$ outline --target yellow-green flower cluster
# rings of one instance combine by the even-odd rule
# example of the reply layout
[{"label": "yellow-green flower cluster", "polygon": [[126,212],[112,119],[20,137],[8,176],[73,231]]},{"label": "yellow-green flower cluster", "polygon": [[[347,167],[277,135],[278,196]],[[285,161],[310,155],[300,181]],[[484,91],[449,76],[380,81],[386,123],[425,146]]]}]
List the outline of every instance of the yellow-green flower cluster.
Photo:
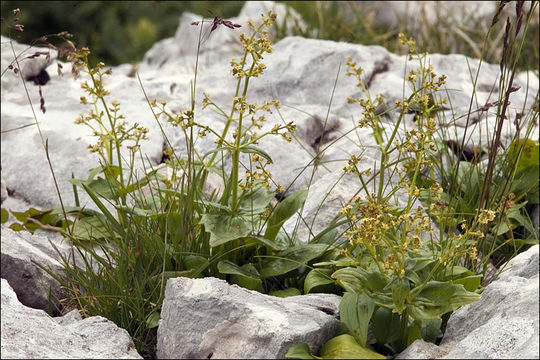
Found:
[{"label": "yellow-green flower cluster", "polygon": [[363,202],[358,197],[352,198],[352,204],[348,204],[341,210],[341,214],[346,215],[353,225],[344,235],[349,241],[351,245],[361,244],[374,246],[379,244],[383,235],[386,230],[395,225],[394,220],[389,214],[391,208],[385,204],[381,204],[371,201]]},{"label": "yellow-green flower cluster", "polygon": [[401,44],[409,47],[409,53],[416,53],[416,42],[412,37],[408,39],[406,37],[403,33],[399,33],[398,36],[398,38]]},{"label": "yellow-green flower cluster", "polygon": [[[257,77],[261,75],[266,68],[265,64],[261,62],[264,53],[272,53],[272,47],[269,38],[269,34],[266,30],[262,30],[266,27],[270,27],[276,18],[277,15],[268,10],[267,17],[263,16],[261,25],[257,27],[250,21],[248,21],[247,26],[253,30],[253,34],[249,37],[242,33],[239,38],[245,53],[244,57],[239,62],[235,59],[231,59],[231,74],[237,79],[249,77]],[[246,58],[247,54],[250,54],[252,61],[251,65],[246,70]]]},{"label": "yellow-green flower cluster", "polygon": [[80,85],[91,98],[89,99],[82,95],[80,99],[81,104],[92,106],[87,115],[80,113],[76,119],[74,124],[83,124],[89,127],[92,131],[93,135],[98,138],[96,144],[86,146],[92,152],[97,152],[105,159],[112,163],[112,155],[113,149],[119,149],[125,141],[132,141],[131,145],[126,147],[134,153],[139,147],[140,140],[147,139],[148,130],[136,123],[131,126],[124,120],[125,116],[119,114],[120,106],[119,102],[115,100],[110,101],[110,107],[106,106],[105,97],[110,94],[103,86],[103,76],[113,74],[110,69],[103,70],[104,66],[102,62],[98,63],[95,67],[90,68],[88,64],[88,56],[90,52],[87,48],[83,48],[74,55],[78,62],[78,66],[90,76],[90,82],[85,81]]},{"label": "yellow-green flower cluster", "polygon": [[481,224],[487,224],[492,221],[494,220],[496,213],[495,211],[486,209],[482,209],[478,217],[478,222]]},{"label": "yellow-green flower cluster", "polygon": [[[250,170],[245,171],[245,184],[240,183],[239,187],[243,192],[255,187],[257,184],[261,184],[269,190],[272,177],[271,172],[265,167],[268,163],[266,160],[257,154],[251,154],[250,159]],[[253,170],[253,165],[255,165],[255,170]]]}]

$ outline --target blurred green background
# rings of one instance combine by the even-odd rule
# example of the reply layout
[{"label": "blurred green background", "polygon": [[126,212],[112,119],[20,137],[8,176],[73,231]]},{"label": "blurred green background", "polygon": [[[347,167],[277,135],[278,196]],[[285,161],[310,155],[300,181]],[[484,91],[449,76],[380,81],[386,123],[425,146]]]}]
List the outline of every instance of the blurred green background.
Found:
[{"label": "blurred green background", "polygon": [[[92,52],[91,63],[99,60],[111,66],[126,63],[137,63],[156,41],[173,36],[178,26],[182,12],[189,11],[210,18],[217,16],[228,18],[237,16],[244,5],[244,1],[1,1],[2,35],[16,37],[19,42],[28,43],[42,35],[67,31],[75,36],[71,39],[77,47],[88,46]],[[397,28],[390,28],[377,24],[376,17],[388,10],[381,2],[331,1],[279,1],[295,9],[306,23],[307,27],[296,26],[288,31],[278,27],[274,42],[288,34],[368,45],[380,45],[395,53],[405,53],[406,49],[397,41],[397,33],[402,32],[417,39],[418,50],[444,54],[459,53],[479,58],[490,23],[484,20],[458,27],[452,17],[442,13],[436,20],[423,18],[420,13],[416,19],[416,31],[409,33],[406,20],[400,21]],[[532,69],[538,71],[539,55],[539,27],[537,18],[529,29],[524,46],[524,53],[517,64],[520,69]],[[491,63],[499,63],[502,49],[501,35],[504,31],[504,20],[498,23],[487,38],[485,60]],[[12,11],[15,7],[20,9],[19,23],[25,26],[24,32],[17,32],[8,26],[13,18]]]},{"label": "blurred green background", "polygon": [[180,17],[184,10],[210,17],[219,16],[225,18],[235,16],[239,13],[244,3],[243,1],[1,1],[1,15],[7,21],[13,18],[12,9],[20,8],[19,23],[25,26],[23,33],[12,30],[2,21],[2,35],[20,36],[19,42],[28,43],[43,35],[67,31],[73,35],[73,42],[77,47],[88,46],[93,55],[108,65],[116,65],[124,63],[134,63],[140,61],[145,53],[158,40],[173,36],[179,24]]}]

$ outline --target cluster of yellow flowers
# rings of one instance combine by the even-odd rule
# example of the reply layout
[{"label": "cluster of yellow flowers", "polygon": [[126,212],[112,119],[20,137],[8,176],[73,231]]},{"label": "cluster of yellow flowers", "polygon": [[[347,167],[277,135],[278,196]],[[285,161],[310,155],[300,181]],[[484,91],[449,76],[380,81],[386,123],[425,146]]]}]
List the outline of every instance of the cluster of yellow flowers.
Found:
[{"label": "cluster of yellow flowers", "polygon": [[114,148],[119,149],[125,141],[133,142],[126,147],[134,153],[138,149],[140,141],[147,139],[147,134],[149,130],[136,123],[129,127],[124,115],[119,114],[120,106],[119,102],[115,100],[110,101],[111,107],[105,107],[102,111],[97,111],[105,100],[104,98],[111,93],[103,87],[103,76],[112,74],[111,68],[103,70],[105,64],[101,62],[91,69],[88,64],[88,57],[90,52],[87,48],[83,48],[74,54],[79,71],[84,71],[89,74],[91,82],[85,81],[80,86],[91,96],[90,100],[83,96],[80,99],[81,104],[94,106],[89,111],[87,115],[80,113],[73,123],[78,124],[83,124],[89,127],[92,131],[93,135],[98,138],[96,144],[86,146],[90,151],[100,153],[103,158],[112,161],[111,155]]},{"label": "cluster of yellow flowers", "polygon": [[[250,159],[250,168],[245,173],[245,182],[239,184],[239,188],[243,191],[246,191],[253,188],[258,184],[262,184],[264,186],[269,190],[272,177],[271,173],[266,167],[267,161],[263,158],[257,154],[251,154]],[[255,170],[251,167],[255,164]]]}]

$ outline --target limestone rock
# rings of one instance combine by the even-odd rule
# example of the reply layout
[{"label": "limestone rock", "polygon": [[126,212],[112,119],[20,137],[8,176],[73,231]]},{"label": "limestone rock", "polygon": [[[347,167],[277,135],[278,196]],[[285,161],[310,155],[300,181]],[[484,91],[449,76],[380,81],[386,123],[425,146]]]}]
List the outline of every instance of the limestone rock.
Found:
[{"label": "limestone rock", "polygon": [[[274,44],[272,54],[266,54],[264,59],[267,69],[263,75],[250,81],[247,101],[261,103],[275,98],[284,106],[279,110],[267,115],[267,122],[261,132],[284,122],[297,121],[298,131],[292,143],[287,143],[282,137],[271,136],[261,140],[260,147],[276,161],[269,167],[275,182],[289,189],[288,194],[331,172],[341,169],[350,155],[369,144],[371,129],[362,129],[360,139],[353,130],[361,117],[361,109],[356,105],[347,104],[346,97],[364,97],[355,80],[344,75],[347,56],[351,56],[364,70],[363,75],[372,97],[379,93],[385,94],[387,106],[390,110],[394,101],[410,95],[411,89],[403,85],[404,67],[418,67],[404,56],[396,55],[379,46],[367,46],[295,37],[288,37]],[[51,80],[41,88],[47,110],[45,114],[37,112],[59,184],[66,205],[73,204],[72,185],[68,182],[72,173],[78,178],[88,177],[88,169],[99,165],[97,157],[87,152],[86,146],[95,142],[90,129],[72,123],[79,112],[88,110],[78,101],[81,95],[80,82],[87,79],[83,76],[77,81],[68,76],[51,75]],[[184,15],[177,31],[183,39],[169,39],[147,53],[138,70],[149,99],[167,100],[167,110],[174,115],[190,108],[190,83],[193,79],[193,55],[179,56],[181,50],[194,49],[184,31],[198,31],[190,22],[201,19]],[[39,206],[58,203],[58,199],[40,138],[35,125],[2,134],[2,176],[15,195]],[[224,48],[239,34],[231,29],[218,27],[203,45],[195,94],[197,121],[202,125],[210,126],[218,133],[224,129],[226,120],[210,108],[202,109],[201,100],[205,91],[226,113],[230,111],[236,83],[230,73],[229,58],[239,55],[238,43],[233,53]],[[141,142],[141,152],[149,159],[152,166],[157,166],[162,160],[165,135],[181,157],[187,153],[185,135],[181,129],[172,127],[162,119],[163,135],[148,106],[137,79],[129,77],[123,65],[112,76],[105,78],[105,87],[112,92],[109,100],[116,99],[129,124],[138,123],[149,129],[149,141]],[[470,83],[479,61],[459,55],[432,54],[427,59],[437,74],[448,74],[446,88],[436,96],[447,98],[452,105],[441,113],[448,119],[454,116],[459,119],[451,127],[444,128],[447,138],[461,142],[471,97],[474,92]],[[18,85],[12,88],[2,87],[2,127],[10,129],[35,123],[22,88]],[[515,85],[522,88],[511,95],[509,118],[513,119],[524,104],[526,109],[532,107],[534,94],[538,91],[538,78],[532,74],[521,73],[515,78]],[[497,83],[499,66],[483,63],[479,74],[475,102],[479,106],[495,100],[496,90],[490,95],[492,85]],[[485,117],[470,119],[477,124],[467,132],[467,145],[481,146],[489,143],[485,129],[493,127],[495,116],[492,108]],[[242,23],[272,7],[280,16],[291,10],[281,9],[283,4],[247,2],[243,12],[230,21]],[[196,150],[203,155],[214,149],[216,137],[210,134],[195,141]],[[510,120],[503,130],[503,145],[507,145],[515,131]],[[384,119],[390,129],[394,125],[399,114],[391,109]],[[38,86],[28,83],[30,96],[34,104],[39,103]],[[399,131],[413,124],[413,115],[408,115]],[[81,204],[92,207],[90,199],[80,191]],[[313,163],[320,161],[326,166],[319,166],[312,180]],[[137,156],[135,167],[139,176],[144,172]],[[230,169],[230,159],[224,159],[224,170]],[[526,96],[527,76],[530,90]],[[64,64],[65,73],[71,64]],[[316,153],[329,146],[323,154]],[[444,120],[440,126],[448,126]]]},{"label": "limestone rock", "polygon": [[[453,1],[449,1],[442,3],[435,1],[425,1],[421,2],[413,1],[380,1],[377,5],[372,7],[375,12],[375,17],[374,21],[379,25],[389,28],[398,29],[400,24],[406,23],[411,31],[418,28],[420,19],[427,21],[429,25],[435,26],[437,20],[442,21],[446,20],[456,26],[460,25],[471,26],[479,21],[490,21],[497,8],[497,1],[471,1],[467,2]],[[362,6],[367,4],[360,4],[360,2],[354,2]]]},{"label": "limestone rock", "polygon": [[[242,26],[240,28],[230,29],[224,26],[219,26],[211,32],[212,19],[205,19],[201,32],[200,23],[203,19],[201,15],[185,12],[180,16],[179,25],[173,38],[169,38],[156,42],[152,48],[146,53],[139,67],[142,72],[152,70],[162,70],[180,66],[185,69],[191,69],[194,64],[200,36],[201,44],[199,51],[201,66],[205,67],[209,64],[228,57],[238,56],[242,50],[241,44],[238,40],[238,36],[243,32],[248,33],[247,20],[251,21],[258,27],[261,23],[261,15],[267,16],[267,11],[271,10],[277,14],[277,24],[288,33],[291,27],[298,26],[305,29],[305,25],[299,14],[293,9],[283,4],[270,1],[246,2],[239,15],[226,20]],[[191,25],[195,22],[199,22],[198,26]],[[287,13],[288,17],[284,18]]]},{"label": "limestone rock", "polygon": [[52,248],[49,243],[47,237],[34,235],[24,231],[16,232],[2,225],[1,244],[1,277],[7,280],[16,293],[20,302],[26,306],[56,313],[59,306],[53,296],[60,296],[60,284],[52,277],[34,263],[35,262],[47,268],[57,274],[61,274],[63,270],[62,266],[57,260]]},{"label": "limestone rock", "polygon": [[437,359],[442,357],[446,353],[440,347],[432,343],[427,342],[421,339],[415,341],[396,357],[396,359]]},{"label": "limestone rock", "polygon": [[283,358],[290,345],[299,342],[308,343],[313,351],[318,351],[324,342],[333,337],[338,323],[337,316],[340,297],[330,294],[313,294],[283,298],[275,297],[248,290],[215,278],[194,279],[182,278],[168,279],[158,332],[157,357],[163,358]]},{"label": "limestone rock", "polygon": [[0,181],[0,188],[1,198],[0,203],[2,203],[9,197],[7,189],[6,184],[3,178]]},{"label": "limestone rock", "polygon": [[[20,82],[20,76],[31,81],[42,72],[46,72],[46,68],[57,58],[57,51],[46,47],[39,47],[20,44],[4,36],[1,36],[1,64],[2,70],[6,69],[10,66],[12,67],[1,77],[2,90],[10,89]],[[13,52],[18,55],[17,62],[13,56]],[[20,68],[20,74],[14,70]],[[50,75],[41,75],[48,78]]]},{"label": "limestone rock", "polygon": [[100,316],[89,317],[83,320],[78,313],[72,312],[61,318],[52,318],[43,311],[26,307],[19,302],[15,293],[6,280],[1,279],[1,304],[2,308],[1,327],[1,353],[3,358],[101,358],[105,359],[120,358],[142,359],[135,349],[133,342],[126,330],[117,327],[114,323]]}]

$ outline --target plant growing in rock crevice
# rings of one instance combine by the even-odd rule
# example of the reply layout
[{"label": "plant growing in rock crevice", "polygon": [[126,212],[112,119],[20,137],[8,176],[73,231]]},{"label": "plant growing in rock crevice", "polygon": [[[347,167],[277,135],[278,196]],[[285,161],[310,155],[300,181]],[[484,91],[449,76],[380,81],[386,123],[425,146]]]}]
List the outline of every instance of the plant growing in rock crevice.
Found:
[{"label": "plant growing in rock crevice", "polygon": [[[427,55],[415,52],[413,39],[400,38],[410,47],[410,56],[419,62],[419,68],[408,73],[406,77],[413,95],[396,103],[397,122],[389,126],[381,121],[382,95],[372,99],[362,79],[362,70],[350,58],[348,74],[356,78],[366,98],[349,100],[360,105],[362,113],[358,129],[371,129],[380,153],[377,168],[365,171],[357,166],[361,159],[353,154],[344,171],[357,176],[362,186],[334,223],[314,237],[310,244],[299,244],[293,235],[282,232],[282,225],[303,206],[308,190],[299,190],[276,205],[269,184],[273,181],[267,167],[272,157],[256,145],[266,135],[279,135],[290,141],[295,128],[293,122],[286,122],[258,135],[266,113],[280,108],[274,100],[261,104],[249,103],[249,84],[264,71],[263,56],[272,50],[265,30],[276,18],[270,12],[259,27],[249,23],[252,35],[239,37],[244,49],[243,58],[231,62],[231,71],[237,82],[229,110],[219,107],[208,93],[204,95],[203,106],[212,108],[225,118],[225,126],[221,133],[203,124],[195,110],[196,67],[191,96],[191,107],[179,115],[169,112],[164,101],[147,99],[151,111],[162,131],[167,147],[166,167],[171,170],[167,176],[150,165],[142,177],[135,172],[135,158],[143,158],[138,144],[146,137],[146,129],[125,123],[117,101],[109,101],[102,79],[111,73],[101,63],[94,67],[89,66],[87,48],[77,52],[78,68],[88,74],[90,81],[82,84],[89,98],[81,98],[82,103],[91,107],[87,114],[79,116],[77,122],[89,126],[99,140],[89,148],[101,156],[100,166],[91,170],[88,179],[75,179],[71,182],[90,196],[99,211],[77,207],[65,208],[64,223],[55,224],[74,243],[71,259],[60,254],[67,273],[65,277],[54,275],[63,285],[68,295],[65,305],[79,308],[84,314],[105,316],[130,332],[141,354],[152,357],[165,282],[170,277],[216,276],[247,288],[282,296],[325,291],[344,294],[340,309],[344,332],[324,345],[321,356],[381,356],[374,351],[391,355],[399,352],[417,338],[436,342],[450,312],[479,298],[482,268],[495,244],[492,240],[513,227],[500,219],[524,205],[512,203],[531,195],[530,164],[525,161],[528,141],[516,140],[508,152],[510,161],[500,167],[511,169],[503,192],[507,195],[503,208],[490,201],[464,215],[450,195],[463,191],[463,164],[450,168],[439,183],[435,169],[441,166],[437,119],[444,76],[437,76],[427,62]],[[188,155],[183,157],[172,147],[160,123],[162,118],[184,133]],[[194,145],[197,138],[210,135],[216,137],[216,149],[207,153],[199,153]],[[528,137],[538,113],[536,109],[522,117]],[[413,107],[417,113],[414,127],[403,130],[404,116]],[[312,357],[304,344],[292,347],[289,356]],[[205,190],[213,174],[224,184],[222,189]],[[210,26],[237,27],[235,23],[215,17]],[[406,194],[406,203],[397,207],[392,198],[399,193]],[[340,224],[348,224],[348,229],[341,234],[336,230]],[[430,221],[435,220],[440,227],[436,235]],[[232,163],[230,173],[225,172],[224,162]],[[508,189],[517,192],[521,191],[512,199]],[[417,206],[421,199],[426,209]],[[505,87],[512,90],[511,81]]]},{"label": "plant growing in rock crevice", "polygon": [[[359,103],[362,109],[362,116],[358,127],[371,129],[380,151],[380,159],[376,170],[360,170],[357,165],[361,159],[353,154],[343,171],[357,175],[362,186],[357,195],[342,209],[341,214],[349,220],[349,228],[343,235],[346,241],[338,258],[317,264],[346,290],[340,306],[340,316],[354,340],[342,335],[332,340],[333,352],[340,344],[359,356],[365,356],[372,346],[383,352],[398,353],[418,337],[434,341],[441,335],[440,329],[443,315],[480,298],[474,292],[480,283],[468,278],[465,287],[457,281],[472,273],[460,267],[452,267],[452,263],[468,251],[468,245],[463,241],[448,249],[441,250],[433,240],[427,242],[421,238],[424,233],[430,238],[434,231],[430,219],[421,206],[415,205],[420,191],[427,191],[436,199],[441,188],[436,183],[427,188],[418,187],[416,179],[431,163],[428,153],[435,150],[434,138],[436,123],[431,115],[442,101],[433,101],[435,92],[445,83],[445,76],[437,77],[432,68],[425,65],[426,54],[416,54],[413,40],[402,38],[411,48],[411,58],[415,57],[419,63],[419,70],[411,70],[406,78],[412,89],[412,96],[395,102],[399,117],[388,133],[381,121],[381,115],[376,112],[385,99],[379,95],[372,101],[362,78],[362,70],[350,57],[347,62],[349,75],[356,78],[365,95],[365,99],[349,99],[349,103]],[[406,130],[402,139],[399,133],[405,115],[412,105],[418,109],[414,128]],[[310,356],[303,344],[290,349],[289,357]],[[398,207],[394,202],[394,196],[401,191],[406,192],[407,202]],[[394,181],[390,175],[398,170],[397,186],[389,187],[387,183]],[[369,191],[372,182],[376,182],[375,191]],[[391,330],[386,330],[389,323],[393,325]]]},{"label": "plant growing in rock crevice", "polygon": [[[438,137],[440,119],[437,111],[443,103],[438,94],[445,82],[445,75],[438,77],[427,63],[427,54],[417,54],[413,40],[400,35],[401,42],[409,46],[409,60],[417,60],[420,68],[410,70],[405,79],[411,87],[412,95],[406,99],[396,101],[397,121],[387,131],[377,110],[385,100],[379,95],[372,100],[362,79],[362,71],[350,57],[348,74],[356,77],[366,97],[348,100],[352,103],[359,103],[363,112],[358,126],[370,128],[380,150],[378,169],[360,169],[357,165],[362,159],[353,154],[343,170],[357,175],[362,185],[358,193],[341,211],[351,225],[343,234],[345,240],[339,258],[315,264],[316,271],[327,276],[319,276],[311,284],[331,286],[330,274],[345,291],[340,307],[340,317],[346,327],[342,334],[328,342],[319,355],[324,359],[339,353],[358,358],[375,357],[371,350],[390,355],[399,353],[415,340],[437,341],[451,312],[462,306],[479,299],[482,290],[481,281],[490,257],[499,246],[497,236],[507,233],[511,237],[504,244],[513,244],[515,253],[524,244],[537,243],[529,219],[517,214],[516,210],[526,205],[513,203],[512,189],[521,191],[519,197],[523,201],[531,190],[538,186],[538,164],[525,157],[517,160],[516,155],[528,144],[530,153],[534,153],[535,145],[533,140],[519,140],[524,134],[527,138],[537,123],[538,109],[534,107],[515,123],[516,131],[513,143],[502,156],[495,156],[501,137],[500,131],[509,94],[515,90],[511,80],[520,52],[514,50],[512,60],[505,59],[504,64],[512,64],[511,69],[501,67],[501,80],[497,114],[498,126],[493,138],[486,170],[475,163],[463,163],[444,169],[442,178],[434,169],[442,167],[440,153],[452,149],[440,147]],[[478,179],[473,193],[460,193],[473,201],[474,209],[465,213],[459,211],[460,202],[447,194],[457,188],[463,190],[465,166],[469,166]],[[529,239],[514,240],[509,219],[515,219],[530,231]],[[306,344],[297,344],[291,347],[287,356],[293,358],[318,358],[310,353]],[[415,121],[412,128],[398,131],[406,111],[415,108]],[[392,197],[402,190],[406,192],[407,201],[396,206]],[[488,174],[496,167],[502,171],[496,183],[492,183]],[[517,16],[518,29],[521,21],[530,21],[530,13]],[[435,220],[439,227],[436,242],[431,219]],[[399,173],[399,179],[394,182],[386,174]],[[421,199],[428,206],[425,210],[414,203]],[[474,197],[483,178],[484,190]],[[508,160],[495,163],[495,159],[505,156]],[[378,183],[374,191],[369,191],[373,182]],[[509,31],[504,44],[511,43]],[[520,128],[526,129],[525,134],[519,132]],[[521,173],[515,176],[519,165]],[[526,172],[535,170],[535,176]]]},{"label": "plant growing in rock crevice", "polygon": [[[202,105],[213,107],[226,118],[226,126],[221,134],[199,123],[195,109],[196,70],[194,79],[191,108],[176,116],[168,112],[164,101],[146,99],[157,122],[163,116],[172,125],[183,130],[187,144],[187,157],[181,159],[164,134],[170,155],[165,165],[171,169],[170,176],[164,176],[155,168],[140,177],[135,170],[136,157],[143,158],[139,144],[146,138],[147,130],[137,124],[128,125],[120,111],[120,103],[110,99],[102,80],[112,72],[101,63],[92,68],[88,63],[89,49],[83,48],[75,54],[77,68],[89,78],[81,85],[88,95],[81,98],[81,104],[91,107],[86,115],[80,114],[75,123],[88,126],[98,141],[88,148],[100,156],[100,166],[91,170],[88,179],[72,179],[73,186],[89,194],[98,211],[78,206],[65,208],[67,229],[61,232],[74,244],[70,258],[58,252],[66,272],[65,277],[48,272],[61,283],[67,295],[63,302],[67,308],[78,307],[85,316],[103,315],[131,333],[139,352],[153,357],[158,320],[166,282],[169,277],[186,276],[191,277],[216,276],[248,288],[282,296],[300,293],[306,270],[305,266],[329,250],[326,244],[297,244],[296,240],[281,231],[282,224],[304,204],[307,190],[300,190],[278,204],[272,204],[274,194],[269,191],[271,178],[265,166],[273,159],[256,145],[266,135],[278,135],[290,140],[296,126],[291,122],[275,126],[267,132],[257,133],[265,119],[259,112],[269,112],[280,105],[274,101],[257,104],[248,102],[248,84],[264,71],[263,55],[272,51],[265,28],[271,26],[276,16],[270,12],[259,27],[248,22],[252,34],[239,36],[245,52],[240,61],[231,61],[231,72],[238,82],[229,113],[214,103],[207,93]],[[196,138],[210,133],[216,136],[216,150],[200,155],[194,146]],[[205,196],[204,189],[210,172],[219,176],[225,185],[223,190]],[[221,25],[234,28],[239,26],[215,17],[211,29]],[[229,157],[233,166],[227,175],[220,166]],[[241,154],[247,154],[248,164],[242,163]],[[246,169],[245,177],[240,176],[242,166]]]}]

